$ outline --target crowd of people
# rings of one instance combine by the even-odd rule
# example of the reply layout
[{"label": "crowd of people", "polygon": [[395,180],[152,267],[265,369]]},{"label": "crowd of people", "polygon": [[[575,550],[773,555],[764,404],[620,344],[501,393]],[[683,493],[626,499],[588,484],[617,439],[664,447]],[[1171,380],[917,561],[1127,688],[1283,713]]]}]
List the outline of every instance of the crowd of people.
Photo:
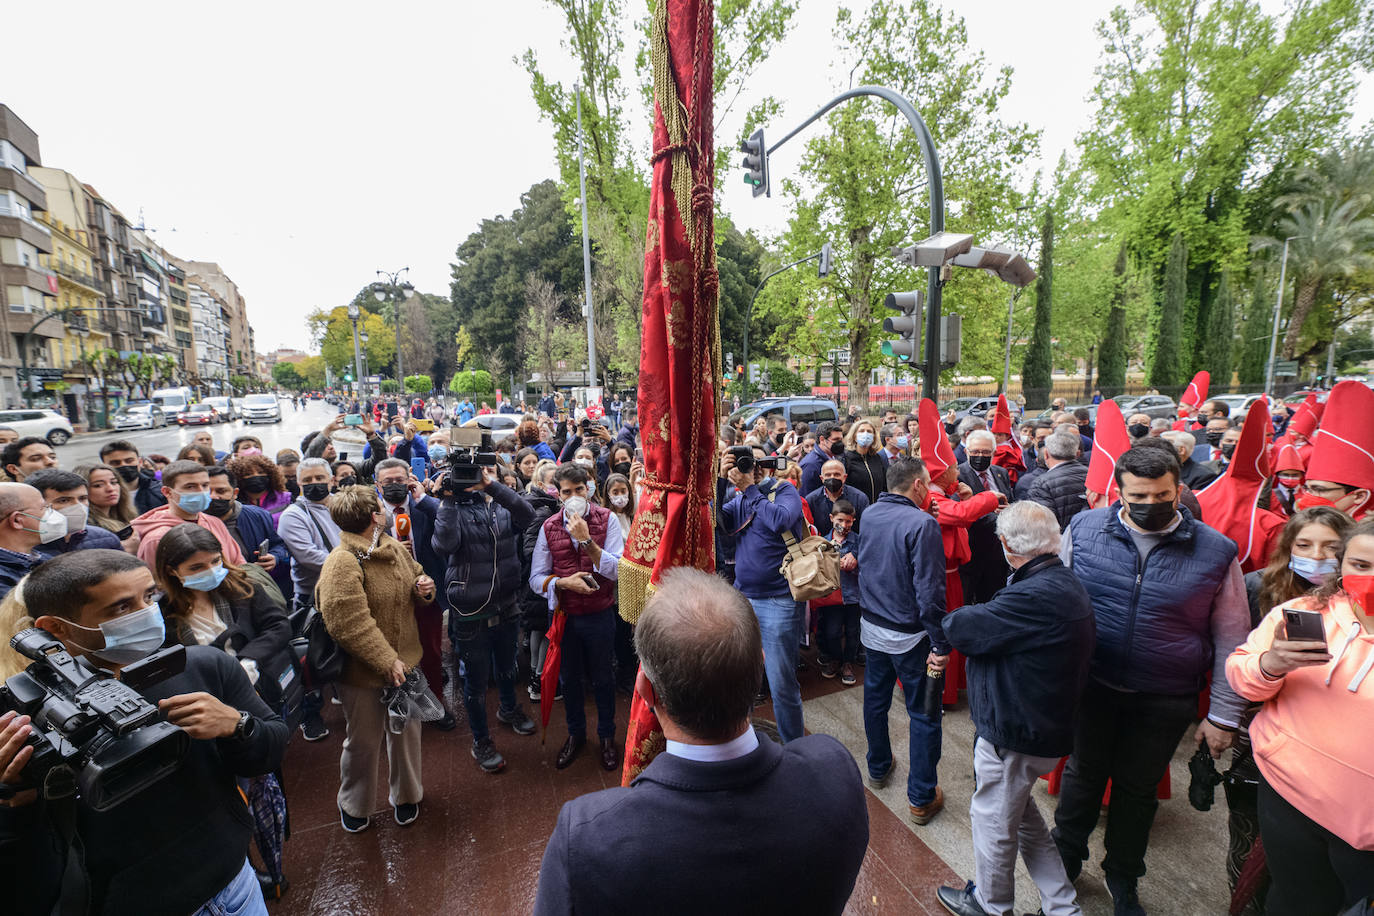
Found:
[{"label": "crowd of people", "polygon": [[[898,690],[908,716],[908,817],[922,827],[941,814],[942,711],[965,697],[978,736],[972,754],[974,875],[964,888],[941,888],[938,902],[961,916],[1013,913],[1014,866],[1023,857],[1048,915],[1079,913],[1075,886],[1105,803],[1104,874],[1117,913],[1137,914],[1159,784],[1185,734],[1209,760],[1232,753],[1224,782],[1232,837],[1226,871],[1240,906],[1253,913],[1334,913],[1374,894],[1374,717],[1374,521],[1374,391],[1345,382],[1293,411],[1262,399],[1234,420],[1225,402],[1204,400],[1170,423],[1101,406],[1018,423],[1005,399],[985,418],[944,416],[927,400],[915,412],[790,425],[781,415],[721,424],[715,506],[716,576],[683,570],[664,580],[633,627],[617,613],[617,572],[646,476],[634,406],[544,399],[481,456],[450,428],[494,408],[471,403],[353,404],[293,448],[270,455],[252,434],[221,443],[201,429],[172,461],[111,440],[96,463],[65,469],[46,441],[0,431],[0,624],[6,637],[36,626],[94,667],[112,674],[157,652],[184,647],[185,671],[137,689],[192,739],[187,761],[149,796],[103,811],[37,792],[23,778],[38,753],[38,722],[14,709],[0,719],[0,853],[24,911],[150,912],[138,889],[159,875],[165,912],[257,912],[287,889],[280,831],[286,739],[325,740],[324,704],[338,701],[345,721],[337,805],[343,831],[369,829],[383,748],[393,820],[404,828],[422,815],[424,730],[470,725],[473,765],[491,775],[508,769],[498,741],[530,739],[539,728],[525,704],[561,699],[565,732],[553,765],[567,769],[588,744],[587,691],[596,710],[594,760],[608,772],[621,769],[616,693],[636,692],[654,707],[668,744],[630,788],[585,796],[565,806],[543,859],[538,912],[616,912],[631,892],[684,912],[711,901],[710,874],[741,888],[767,866],[736,843],[700,843],[713,817],[768,845],[779,885],[800,911],[838,912],[852,891],[868,838],[862,784],[881,790],[899,774],[887,723]],[[867,753],[859,767],[834,739],[806,735],[799,668],[861,690]],[[800,602],[784,568],[807,538],[825,539],[838,571],[834,593]],[[621,873],[605,845],[607,823],[643,847],[636,878]],[[1052,828],[1031,798],[1038,778],[1062,770]],[[770,699],[782,748],[753,730],[750,710]],[[342,663],[327,683],[311,660],[320,632]],[[29,660],[5,649],[0,674],[16,675]],[[558,640],[559,678],[544,678],[551,638]]]}]

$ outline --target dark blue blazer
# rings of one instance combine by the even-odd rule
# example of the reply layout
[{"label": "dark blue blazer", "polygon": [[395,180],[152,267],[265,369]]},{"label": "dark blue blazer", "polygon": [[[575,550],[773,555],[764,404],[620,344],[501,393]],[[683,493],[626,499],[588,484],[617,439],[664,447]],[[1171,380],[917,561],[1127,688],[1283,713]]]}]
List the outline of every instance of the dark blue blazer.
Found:
[{"label": "dark blue blazer", "polygon": [[[412,541],[415,545],[416,557],[428,576],[437,583],[443,583],[448,561],[435,551],[432,545],[436,514],[440,504],[438,499],[432,496],[427,496],[418,501],[411,495],[408,501],[408,511],[411,519],[412,531]],[[436,601],[443,607],[447,607],[447,599],[443,588],[438,588]]]},{"label": "dark blue blazer", "polygon": [[246,560],[252,563],[257,557],[256,548],[264,540],[268,540],[268,552],[276,559],[276,565],[270,575],[286,597],[293,594],[291,575],[291,557],[284,543],[276,532],[276,521],[269,511],[253,505],[241,504],[235,524]]},{"label": "dark blue blazer", "polygon": [[869,829],[864,790],[853,757],[835,738],[816,734],[780,746],[759,732],[759,748],[743,758],[703,764],[660,753],[628,788],[612,788],[577,797],[563,806],[542,860],[535,914],[685,914],[842,913],[853,889],[868,843]]}]

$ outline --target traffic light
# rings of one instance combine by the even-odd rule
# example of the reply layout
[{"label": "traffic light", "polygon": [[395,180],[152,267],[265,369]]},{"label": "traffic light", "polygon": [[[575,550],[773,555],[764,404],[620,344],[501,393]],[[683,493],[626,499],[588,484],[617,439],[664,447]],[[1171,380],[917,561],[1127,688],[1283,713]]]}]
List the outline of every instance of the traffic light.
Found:
[{"label": "traffic light", "polygon": [[767,159],[768,155],[763,129],[759,127],[748,139],[741,142],[741,149],[745,154],[742,164],[746,170],[745,183],[751,185],[754,198],[762,195],[771,196],[771,191],[769,186],[768,165]]},{"label": "traffic light", "polygon": [[894,357],[903,362],[910,362],[916,359],[920,350],[920,342],[918,337],[924,305],[924,293],[920,291],[887,294],[884,303],[885,307],[900,311],[901,316],[884,318],[883,325],[884,332],[900,334],[900,339],[884,341],[881,345],[881,351],[885,356]]},{"label": "traffic light", "polygon": [[817,274],[819,278],[824,278],[828,276],[832,268],[832,244],[828,241],[823,244],[819,254]]},{"label": "traffic light", "polygon": [[353,381],[351,373],[346,373],[344,377],[345,382],[350,383]]}]

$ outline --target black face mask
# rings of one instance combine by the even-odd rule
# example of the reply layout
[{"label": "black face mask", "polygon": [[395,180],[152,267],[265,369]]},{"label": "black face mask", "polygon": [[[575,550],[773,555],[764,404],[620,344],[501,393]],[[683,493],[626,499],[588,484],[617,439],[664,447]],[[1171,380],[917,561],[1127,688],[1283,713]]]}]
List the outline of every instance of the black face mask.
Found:
[{"label": "black face mask", "polygon": [[830,444],[830,455],[833,457],[841,457],[846,449],[842,440],[838,440]]},{"label": "black face mask", "polygon": [[329,495],[329,485],[326,483],[310,483],[304,485],[301,489],[306,499],[315,502],[323,501]]},{"label": "black face mask", "polygon": [[137,465],[124,465],[115,469],[125,483],[134,483],[140,478],[140,470]]},{"label": "black face mask", "polygon": [[832,494],[838,494],[842,492],[844,488],[844,480],[837,478],[826,478],[821,482],[825,489]]},{"label": "black face mask", "polygon": [[223,518],[228,515],[232,505],[233,500],[212,498],[206,512],[211,515],[218,518]]},{"label": "black face mask", "polygon": [[1204,436],[1211,447],[1215,448],[1219,447],[1222,439],[1223,433],[1219,431],[1207,431]]},{"label": "black face mask", "polygon": [[1236,447],[1236,443],[1225,443],[1219,446],[1222,455],[1229,461],[1232,457]]},{"label": "black face mask", "polygon": [[1125,505],[1131,521],[1142,530],[1153,532],[1163,530],[1175,519],[1176,509],[1172,503],[1144,503],[1138,504],[1126,502]]},{"label": "black face mask", "polygon": [[631,468],[631,463],[622,461],[615,464],[612,467],[613,472],[619,474],[627,476],[629,475]]},{"label": "black face mask", "polygon": [[1128,427],[1128,431],[1132,438],[1138,439],[1145,438],[1149,433],[1149,426],[1145,424],[1138,424],[1132,424]]},{"label": "black face mask", "polygon": [[265,475],[252,475],[243,478],[241,484],[244,491],[250,494],[258,494],[266,492],[269,488],[269,478]]},{"label": "black face mask", "polygon": [[336,484],[336,489],[340,490],[346,487],[356,484],[356,476],[346,476],[346,477],[339,479]]},{"label": "black face mask", "polygon": [[968,456],[968,461],[972,469],[979,473],[987,471],[991,464],[991,456]]},{"label": "black face mask", "polygon": [[405,502],[409,493],[409,488],[404,482],[391,482],[382,486],[382,495],[387,502],[395,505],[399,505]]}]

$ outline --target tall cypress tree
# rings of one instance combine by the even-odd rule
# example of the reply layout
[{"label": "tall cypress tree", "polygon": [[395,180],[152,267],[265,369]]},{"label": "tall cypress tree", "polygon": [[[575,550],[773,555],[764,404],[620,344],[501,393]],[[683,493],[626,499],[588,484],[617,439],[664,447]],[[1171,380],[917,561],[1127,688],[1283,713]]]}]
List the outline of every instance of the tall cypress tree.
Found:
[{"label": "tall cypress tree", "polygon": [[1042,225],[1041,257],[1036,285],[1036,301],[1031,341],[1025,353],[1022,369],[1022,389],[1029,408],[1040,408],[1048,405],[1052,388],[1052,347],[1051,343],[1053,224],[1052,211],[1047,204]]},{"label": "tall cypress tree", "polygon": [[1126,273],[1128,265],[1126,247],[1123,243],[1119,252],[1114,273],[1114,286],[1111,303],[1100,348],[1098,386],[1104,397],[1112,397],[1123,392],[1125,387],[1128,352],[1126,337]]},{"label": "tall cypress tree", "polygon": [[1164,279],[1163,301],[1159,316],[1156,346],[1152,362],[1148,370],[1147,381],[1150,386],[1159,389],[1178,387],[1182,384],[1183,371],[1181,357],[1181,328],[1186,296],[1187,268],[1187,249],[1181,233],[1175,233],[1170,249]]},{"label": "tall cypress tree", "polygon": [[1251,300],[1242,333],[1240,348],[1239,381],[1246,385],[1261,385],[1265,382],[1272,315],[1269,297],[1262,272],[1256,269],[1253,281]]},{"label": "tall cypress tree", "polygon": [[1223,272],[1208,312],[1208,324],[1204,331],[1202,346],[1203,361],[1200,368],[1210,372],[1213,386],[1220,387],[1230,386],[1231,381],[1234,346],[1234,305],[1229,276],[1229,272]]}]

